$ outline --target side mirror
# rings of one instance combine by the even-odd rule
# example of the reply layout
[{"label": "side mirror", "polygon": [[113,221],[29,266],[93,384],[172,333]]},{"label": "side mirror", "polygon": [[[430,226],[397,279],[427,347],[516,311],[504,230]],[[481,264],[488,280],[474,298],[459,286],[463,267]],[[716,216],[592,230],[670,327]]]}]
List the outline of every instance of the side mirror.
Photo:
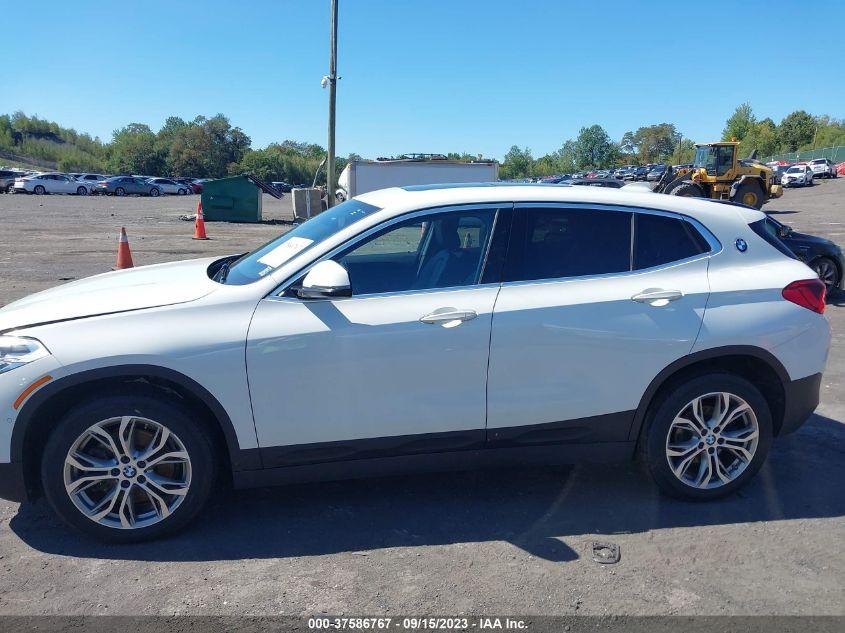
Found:
[{"label": "side mirror", "polygon": [[348,273],[344,267],[332,260],[324,260],[313,267],[305,277],[302,283],[302,287],[297,290],[297,296],[304,299],[315,299],[339,297],[348,297],[353,295]]},{"label": "side mirror", "polygon": [[793,231],[793,230],[790,226],[784,225],[780,227],[779,228],[779,237],[784,238],[786,238],[790,236]]}]

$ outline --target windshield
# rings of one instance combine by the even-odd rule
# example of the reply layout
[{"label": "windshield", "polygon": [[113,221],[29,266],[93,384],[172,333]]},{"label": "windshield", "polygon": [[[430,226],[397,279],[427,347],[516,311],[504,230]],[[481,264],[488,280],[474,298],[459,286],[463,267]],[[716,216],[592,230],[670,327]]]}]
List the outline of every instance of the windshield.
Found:
[{"label": "windshield", "polygon": [[708,160],[711,164],[709,169],[713,169],[715,165],[715,152],[710,152],[711,148],[707,146],[696,147],[696,151],[693,166],[697,168],[708,168]]},{"label": "windshield", "polygon": [[355,199],[350,199],[318,215],[250,253],[243,256],[229,266],[227,272],[217,279],[230,285],[242,285],[251,283],[265,276],[295,256],[328,238],[343,229],[380,209]]},{"label": "windshield", "polygon": [[801,173],[805,170],[804,169],[803,167],[799,167],[793,166],[794,167],[790,167],[787,171],[787,173]]}]

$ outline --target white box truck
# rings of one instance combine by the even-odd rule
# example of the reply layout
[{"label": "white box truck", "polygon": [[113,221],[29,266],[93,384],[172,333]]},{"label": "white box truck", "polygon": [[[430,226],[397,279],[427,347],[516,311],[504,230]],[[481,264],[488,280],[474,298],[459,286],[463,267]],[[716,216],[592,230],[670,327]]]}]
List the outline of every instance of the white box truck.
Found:
[{"label": "white box truck", "polygon": [[351,160],[341,173],[338,180],[337,200],[345,200],[372,191],[385,188],[415,185],[474,182],[494,182],[498,180],[498,163],[494,161],[464,162],[447,160],[433,160],[400,159],[396,160]]}]

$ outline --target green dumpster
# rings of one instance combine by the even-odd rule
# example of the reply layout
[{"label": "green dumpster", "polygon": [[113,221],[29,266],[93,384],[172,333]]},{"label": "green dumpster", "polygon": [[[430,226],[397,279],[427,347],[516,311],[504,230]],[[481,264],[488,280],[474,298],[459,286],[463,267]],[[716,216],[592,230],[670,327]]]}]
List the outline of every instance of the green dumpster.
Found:
[{"label": "green dumpster", "polygon": [[267,193],[277,198],[281,197],[280,193],[273,187],[250,175],[241,175],[204,182],[201,199],[204,217],[206,221],[248,222],[260,222],[262,218],[262,193]]}]

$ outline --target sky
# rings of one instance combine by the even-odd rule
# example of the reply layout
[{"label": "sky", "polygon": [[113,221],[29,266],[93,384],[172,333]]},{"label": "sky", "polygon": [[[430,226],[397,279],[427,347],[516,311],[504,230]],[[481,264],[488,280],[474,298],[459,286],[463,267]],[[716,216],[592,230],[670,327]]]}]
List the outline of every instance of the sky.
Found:
[{"label": "sky", "polygon": [[[614,140],[643,125],[670,122],[694,142],[716,140],[737,104],[748,101],[759,118],[770,117],[777,122],[794,109],[845,118],[845,53],[842,48],[845,0],[824,0],[824,10],[794,0],[693,2],[478,0],[339,0],[337,154],[357,153],[368,158],[414,152],[467,152],[500,159],[513,144],[530,148],[535,157],[555,150],[585,126],[600,123]],[[113,131],[131,122],[146,123],[156,131],[167,117],[224,114],[251,137],[253,149],[287,138],[326,145],[328,92],[319,83],[328,72],[330,0],[171,1],[107,2],[41,0],[25,11],[28,19],[2,31],[0,55],[6,69],[0,88],[0,114],[21,110],[109,140]],[[19,2],[0,0],[9,15],[22,10]]]}]

